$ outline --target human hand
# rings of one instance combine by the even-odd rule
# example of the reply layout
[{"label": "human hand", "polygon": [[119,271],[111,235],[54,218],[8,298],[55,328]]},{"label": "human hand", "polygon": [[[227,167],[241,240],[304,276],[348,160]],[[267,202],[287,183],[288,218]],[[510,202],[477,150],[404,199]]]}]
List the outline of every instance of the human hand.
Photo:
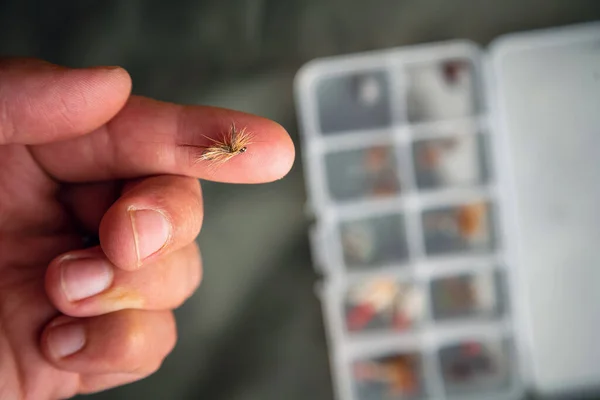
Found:
[{"label": "human hand", "polygon": [[[81,393],[95,392],[135,381],[155,372],[175,344],[176,334],[172,311],[193,293],[201,279],[201,261],[195,240],[201,228],[203,212],[199,178],[231,183],[263,183],[286,176],[294,160],[294,146],[283,128],[272,121],[233,111],[206,107],[173,105],[130,95],[131,83],[128,73],[118,68],[67,69],[36,60],[0,61],[0,399],[65,399]],[[217,167],[199,159],[208,137],[217,138],[234,122],[256,135],[248,151]],[[85,233],[99,236],[99,246],[84,248],[81,237]]]}]

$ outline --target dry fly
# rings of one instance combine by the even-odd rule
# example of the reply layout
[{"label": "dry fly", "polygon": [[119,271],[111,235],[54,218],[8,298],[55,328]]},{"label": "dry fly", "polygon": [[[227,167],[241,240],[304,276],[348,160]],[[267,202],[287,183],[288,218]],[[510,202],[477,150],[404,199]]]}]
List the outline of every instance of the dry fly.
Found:
[{"label": "dry fly", "polygon": [[232,124],[228,132],[219,140],[207,137],[205,137],[213,143],[206,147],[199,158],[199,160],[209,161],[216,164],[222,164],[228,161],[237,155],[247,152],[247,146],[252,143],[252,135],[245,129],[237,130],[234,124]]}]

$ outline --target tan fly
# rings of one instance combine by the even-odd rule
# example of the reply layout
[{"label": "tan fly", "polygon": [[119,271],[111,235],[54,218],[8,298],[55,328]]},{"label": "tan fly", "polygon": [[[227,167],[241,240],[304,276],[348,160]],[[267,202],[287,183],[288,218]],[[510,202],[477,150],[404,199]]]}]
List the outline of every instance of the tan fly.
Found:
[{"label": "tan fly", "polygon": [[199,160],[202,160],[217,164],[222,164],[230,160],[234,157],[247,151],[247,147],[252,143],[252,135],[245,129],[237,130],[233,123],[230,129],[220,140],[207,137],[205,137],[213,143],[206,147],[199,158]]}]

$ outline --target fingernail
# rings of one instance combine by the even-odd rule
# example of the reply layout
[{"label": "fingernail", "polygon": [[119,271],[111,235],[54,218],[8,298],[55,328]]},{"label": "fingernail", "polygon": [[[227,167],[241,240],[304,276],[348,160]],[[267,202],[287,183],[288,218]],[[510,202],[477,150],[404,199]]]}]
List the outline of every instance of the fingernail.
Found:
[{"label": "fingernail", "polygon": [[102,259],[90,258],[82,258],[80,259],[68,259],[62,262],[61,267],[61,284],[63,292],[69,301],[76,301],[91,297],[100,293],[107,289],[112,283],[114,274],[112,266],[106,261]]},{"label": "fingernail", "polygon": [[130,213],[138,262],[141,263],[144,259],[160,250],[167,242],[171,233],[171,226],[169,222],[162,213],[152,210],[132,210]]},{"label": "fingernail", "polygon": [[76,322],[57,326],[49,330],[47,337],[47,342],[50,351],[54,358],[59,359],[74,354],[83,348],[86,341],[85,330],[82,324]]}]

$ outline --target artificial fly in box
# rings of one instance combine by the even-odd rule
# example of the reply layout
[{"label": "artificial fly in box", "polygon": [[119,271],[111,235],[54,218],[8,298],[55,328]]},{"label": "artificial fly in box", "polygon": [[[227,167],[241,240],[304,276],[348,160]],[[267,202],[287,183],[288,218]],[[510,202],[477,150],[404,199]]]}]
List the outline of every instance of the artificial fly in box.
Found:
[{"label": "artificial fly in box", "polygon": [[208,161],[217,164],[223,164],[236,156],[247,151],[247,146],[252,143],[253,136],[245,129],[237,130],[234,124],[232,124],[228,132],[223,136],[221,140],[205,137],[213,143],[206,147],[199,158],[199,160]]}]

